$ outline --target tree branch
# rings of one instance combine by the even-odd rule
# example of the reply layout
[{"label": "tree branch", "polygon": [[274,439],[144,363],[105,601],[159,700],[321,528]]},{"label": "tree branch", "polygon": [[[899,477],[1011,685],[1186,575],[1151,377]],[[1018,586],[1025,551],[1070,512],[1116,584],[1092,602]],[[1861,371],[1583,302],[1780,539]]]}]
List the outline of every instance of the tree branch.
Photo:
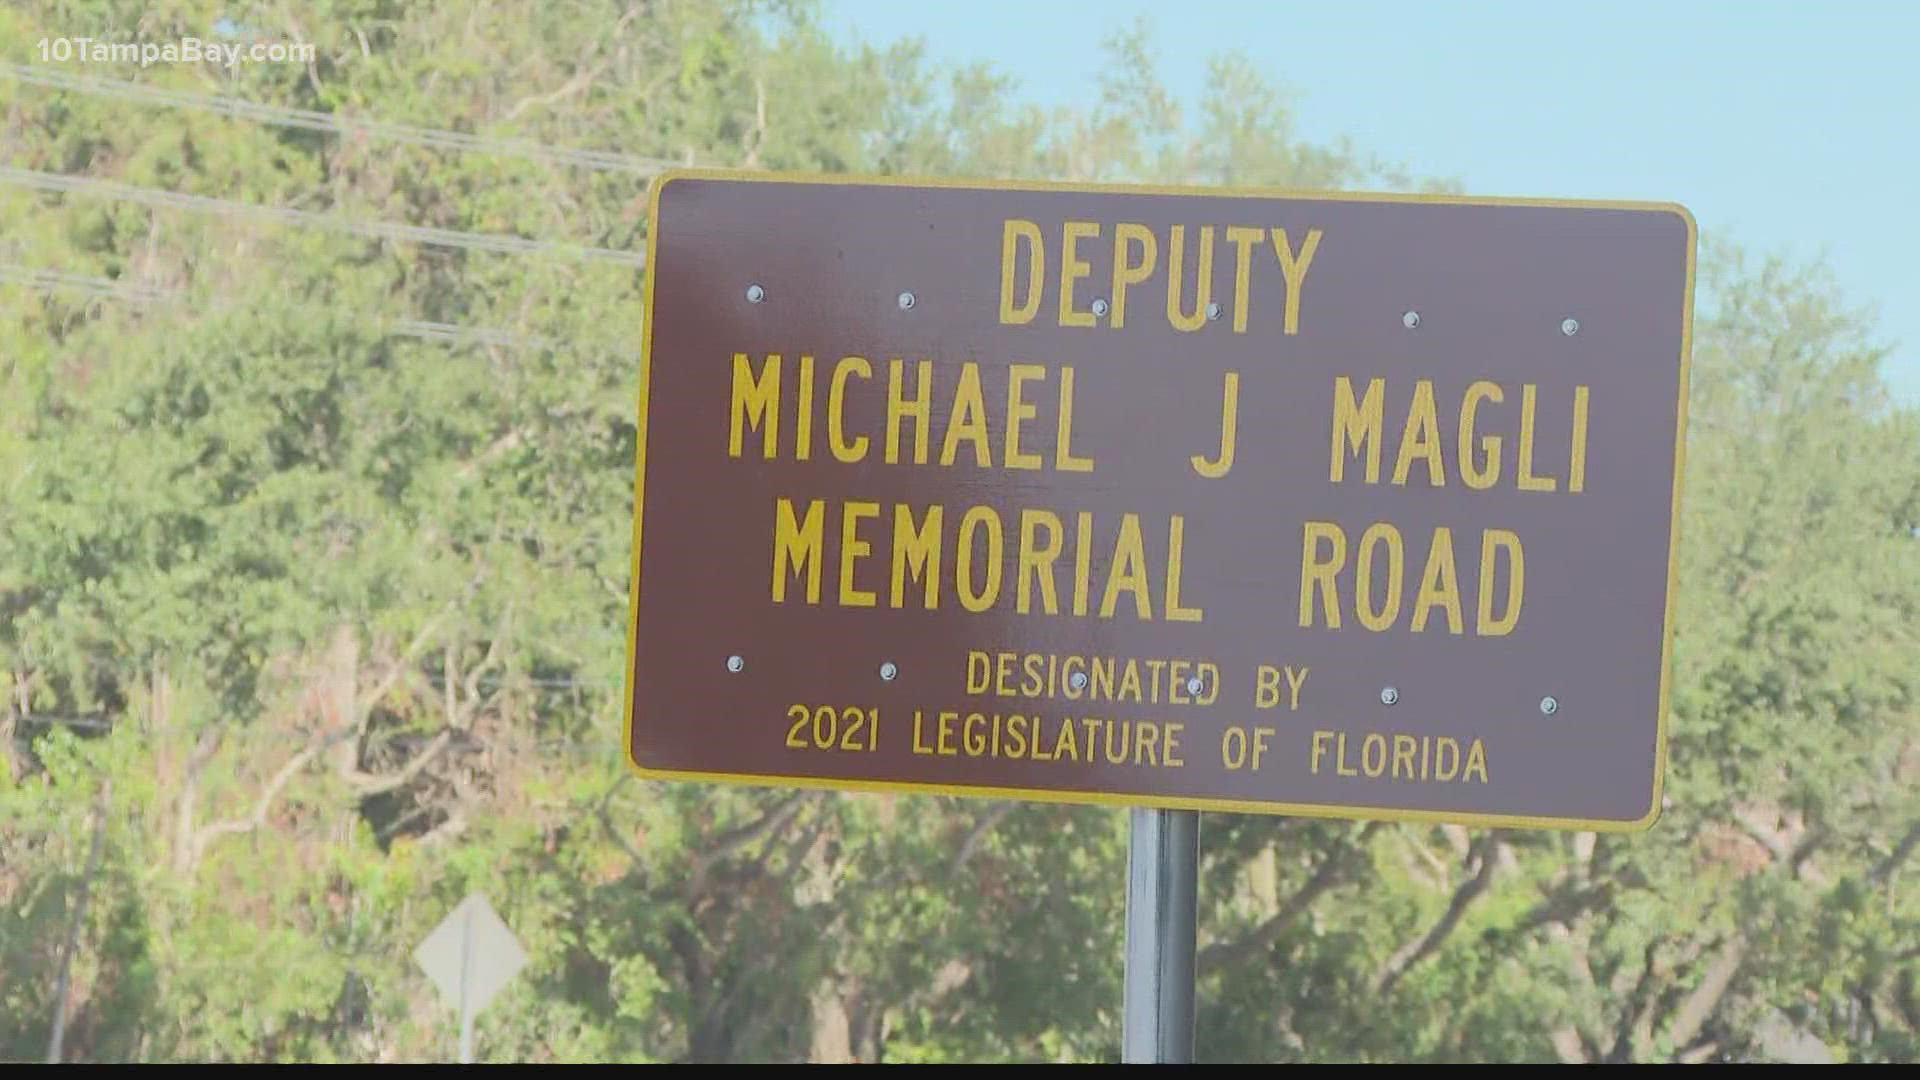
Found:
[{"label": "tree branch", "polygon": [[1702,1064],[1720,1052],[1720,1043],[1711,1040],[1683,1050],[1676,1057],[1677,1062],[1683,1064]]},{"label": "tree branch", "polygon": [[1576,1026],[1569,1024],[1556,1029],[1549,1035],[1549,1040],[1559,1061],[1566,1064],[1586,1064],[1589,1060],[1584,1041]]},{"label": "tree branch", "polygon": [[69,923],[60,962],[54,997],[56,1010],[52,1022],[47,1063],[58,1064],[62,1062],[72,963],[84,925],[91,887],[101,862],[106,822],[112,799],[112,781],[109,776],[103,783],[90,816],[92,836],[86,871],[80,883],[74,914]]},{"label": "tree branch", "polygon": [[1736,932],[1723,946],[1708,966],[1701,983],[1682,1002],[1669,1029],[1668,1042],[1674,1046],[1687,1046],[1693,1043],[1707,1020],[1711,1017],[1728,990],[1744,958],[1745,944],[1744,937]]},{"label": "tree branch", "polygon": [[507,121],[512,121],[529,108],[536,106],[548,106],[588,88],[594,80],[606,67],[607,62],[603,61],[583,71],[554,91],[547,94],[530,96],[517,102],[502,118]]},{"label": "tree branch", "polygon": [[1386,995],[1409,970],[1434,953],[1455,928],[1467,910],[1490,886],[1497,866],[1496,851],[1497,834],[1487,834],[1473,844],[1470,853],[1479,860],[1477,871],[1456,889],[1446,910],[1432,928],[1419,939],[1404,946],[1391,957],[1375,980],[1374,993]]},{"label": "tree branch", "polygon": [[690,895],[698,895],[704,890],[707,876],[714,866],[729,855],[783,828],[801,808],[807,793],[796,792],[787,796],[754,822],[732,829],[718,837],[710,849],[695,856],[689,869],[687,889]]},{"label": "tree branch", "polygon": [[1558,890],[1541,901],[1515,925],[1498,932],[1503,935],[1516,936],[1552,922],[1569,926],[1583,915],[1605,906],[1614,893],[1615,884],[1609,880],[1587,887],[1568,887]]},{"label": "tree branch", "polygon": [[364,730],[373,710],[412,668],[431,637],[457,604],[456,600],[440,613],[427,620],[405,651],[388,669],[386,673],[367,695],[355,702],[351,726],[356,730]]},{"label": "tree branch", "polygon": [[1893,994],[1893,1002],[1910,1031],[1920,1031],[1920,1001],[1916,1000],[1914,983],[1915,979],[1912,969],[1903,969],[1896,979]]},{"label": "tree branch", "polygon": [[1211,943],[1201,950],[1195,961],[1199,975],[1209,974],[1225,966],[1229,960],[1257,954],[1269,946],[1296,919],[1308,911],[1319,897],[1342,882],[1348,870],[1369,839],[1381,826],[1381,822],[1370,822],[1360,830],[1354,841],[1326,857],[1306,884],[1287,899],[1280,910],[1251,932],[1233,941]]},{"label": "tree branch", "polygon": [[479,683],[485,673],[500,664],[500,642],[510,633],[513,616],[513,606],[510,602],[501,614],[500,621],[491,637],[487,651],[479,664],[469,671],[463,685],[469,705],[456,722],[452,721],[452,726],[464,729],[470,725],[473,717],[479,710],[478,701],[480,696]]},{"label": "tree branch", "polygon": [[454,733],[452,729],[445,729],[436,736],[415,757],[399,770],[383,775],[366,773],[356,770],[345,778],[358,799],[366,799],[391,792],[409,783],[451,744]]},{"label": "tree branch", "polygon": [[1747,836],[1763,846],[1776,862],[1787,862],[1791,857],[1791,848],[1777,830],[1769,826],[1756,812],[1746,809],[1736,809],[1732,816],[1733,820]]},{"label": "tree branch", "polygon": [[1895,848],[1872,869],[1869,880],[1876,886],[1886,883],[1920,843],[1920,821],[1910,826],[1906,834]]},{"label": "tree branch", "polygon": [[955,854],[950,873],[957,875],[976,853],[979,846],[993,829],[1016,809],[1019,804],[1012,802],[1005,802],[997,805],[981,816],[968,833]]},{"label": "tree branch", "polygon": [[199,779],[206,766],[217,752],[223,737],[223,729],[215,724],[203,729],[186,762],[180,791],[176,804],[176,816],[173,865],[176,873],[184,873],[190,870],[195,857],[195,820]]},{"label": "tree branch", "polygon": [[597,802],[594,812],[609,839],[613,841],[629,858],[636,871],[644,868],[645,862],[640,854],[613,824],[609,807],[614,797],[632,778],[632,773],[622,770],[618,779]]},{"label": "tree branch", "polygon": [[1646,944],[1642,952],[1642,963],[1637,978],[1633,977],[1627,965],[1623,962],[1616,972],[1610,986],[1614,996],[1625,1003],[1615,1030],[1613,1041],[1603,1060],[1609,1064],[1631,1060],[1633,1047],[1637,1039],[1643,1044],[1649,1037],[1651,1018],[1660,998],[1655,983],[1666,974],[1659,958],[1661,940],[1657,939]]},{"label": "tree branch", "polygon": [[794,877],[804,865],[808,854],[833,820],[832,816],[823,814],[816,817],[788,848],[784,867],[779,879],[783,889],[792,889]]},{"label": "tree branch", "polygon": [[285,763],[271,778],[247,817],[216,822],[201,828],[194,836],[190,855],[182,869],[190,873],[197,865],[211,843],[223,836],[245,834],[263,826],[273,803],[294,776],[335,742],[345,738],[349,732],[343,731],[328,738],[314,739]]}]

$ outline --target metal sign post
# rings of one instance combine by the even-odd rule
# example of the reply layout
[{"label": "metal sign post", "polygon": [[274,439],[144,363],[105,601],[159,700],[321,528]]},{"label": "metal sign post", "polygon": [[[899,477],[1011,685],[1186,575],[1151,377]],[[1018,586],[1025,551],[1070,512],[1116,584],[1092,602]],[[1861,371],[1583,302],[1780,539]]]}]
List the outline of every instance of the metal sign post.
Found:
[{"label": "metal sign post", "polygon": [[1192,1063],[1194,1051],[1199,811],[1133,809],[1131,815],[1127,893],[1123,1031],[1124,1063]]},{"label": "metal sign post", "polygon": [[474,893],[463,900],[415,950],[415,960],[436,986],[447,1005],[457,1009],[459,1016],[458,1061],[464,1065],[474,1062],[475,1019],[527,963],[529,958],[509,927],[504,923],[482,894]]}]

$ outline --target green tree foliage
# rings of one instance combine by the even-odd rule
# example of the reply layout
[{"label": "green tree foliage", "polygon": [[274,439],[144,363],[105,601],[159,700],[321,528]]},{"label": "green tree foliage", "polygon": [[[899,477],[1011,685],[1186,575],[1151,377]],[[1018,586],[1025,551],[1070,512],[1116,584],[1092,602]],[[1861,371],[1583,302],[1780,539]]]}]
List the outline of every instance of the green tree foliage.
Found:
[{"label": "green tree foliage", "polygon": [[[0,265],[116,282],[120,291],[0,287],[0,1057],[42,1057],[63,984],[69,1060],[419,1060],[451,1055],[454,1022],[409,958],[412,948],[467,891],[483,889],[525,943],[533,962],[481,1021],[481,1056],[517,1060],[1104,1060],[1117,1056],[1126,817],[1112,811],[925,797],[852,796],[640,783],[618,755],[634,437],[633,360],[643,273],[615,256],[643,248],[648,163],[1293,187],[1447,187],[1295,134],[1289,103],[1245,57],[1218,60],[1202,101],[1178,102],[1158,82],[1144,29],[1115,37],[1110,71],[1090,109],[1022,108],[990,69],[939,70],[912,44],[854,50],[832,42],[808,6],[714,0],[229,3],[30,0],[0,11],[0,57],[29,67],[43,35],[155,41],[232,32],[318,45],[312,65],[51,69],[358,119],[624,155],[629,167],[589,168],[508,145],[461,151],[368,129],[295,126],[0,78],[7,166],[314,213],[571,245],[516,254],[447,247],[0,184]],[[1703,268],[1688,452],[1668,806],[1650,834],[1621,837],[1208,816],[1203,829],[1200,1055],[1223,1060],[1911,1060],[1916,1054],[1916,901],[1901,877],[1920,835],[1920,421],[1883,401],[1871,333],[1817,277],[1713,244]],[[480,340],[438,341],[404,319],[491,330]]]}]

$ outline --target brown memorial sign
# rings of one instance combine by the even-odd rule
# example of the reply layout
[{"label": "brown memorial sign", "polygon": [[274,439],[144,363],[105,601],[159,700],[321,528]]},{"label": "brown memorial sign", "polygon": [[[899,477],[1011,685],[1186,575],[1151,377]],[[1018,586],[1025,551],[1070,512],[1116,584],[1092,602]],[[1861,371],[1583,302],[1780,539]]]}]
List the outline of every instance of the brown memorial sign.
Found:
[{"label": "brown memorial sign", "polygon": [[681,171],[654,186],[641,343],[627,754],[645,777],[1292,814],[1604,830],[1645,829],[1660,809],[1695,247],[1693,219],[1675,205],[880,180]]}]

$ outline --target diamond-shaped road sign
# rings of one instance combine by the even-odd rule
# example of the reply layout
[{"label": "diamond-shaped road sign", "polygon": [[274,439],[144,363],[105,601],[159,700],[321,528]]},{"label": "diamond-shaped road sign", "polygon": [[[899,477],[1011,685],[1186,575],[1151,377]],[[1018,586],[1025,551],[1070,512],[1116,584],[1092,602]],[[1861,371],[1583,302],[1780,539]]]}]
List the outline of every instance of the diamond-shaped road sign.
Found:
[{"label": "diamond-shaped road sign", "polygon": [[529,961],[518,940],[480,893],[467,896],[415,950],[414,957],[449,1005],[460,1012],[462,1019],[462,1061],[470,1059],[471,1018],[485,1007]]}]

